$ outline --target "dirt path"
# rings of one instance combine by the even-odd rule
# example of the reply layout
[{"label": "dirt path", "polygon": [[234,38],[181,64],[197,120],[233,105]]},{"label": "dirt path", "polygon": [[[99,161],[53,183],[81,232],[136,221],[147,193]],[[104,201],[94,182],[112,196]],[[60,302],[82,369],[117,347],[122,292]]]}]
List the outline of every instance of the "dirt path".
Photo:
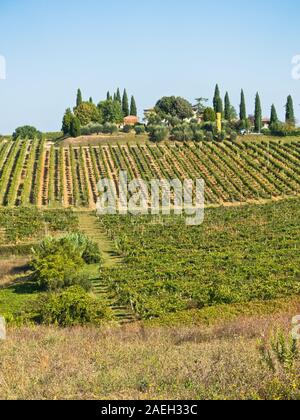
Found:
[{"label": "dirt path", "polygon": [[[122,258],[116,254],[113,244],[107,237],[101,228],[101,226],[95,213],[89,212],[79,213],[79,229],[90,238],[99,245],[102,254],[103,262],[103,267],[106,269],[110,269],[122,263]],[[98,279],[93,280],[93,291],[96,296],[98,296],[107,301],[108,306],[113,310],[114,317],[122,324],[134,322],[136,321],[136,317],[130,308],[118,305],[116,296],[110,291],[109,287],[104,278],[99,277]]]}]

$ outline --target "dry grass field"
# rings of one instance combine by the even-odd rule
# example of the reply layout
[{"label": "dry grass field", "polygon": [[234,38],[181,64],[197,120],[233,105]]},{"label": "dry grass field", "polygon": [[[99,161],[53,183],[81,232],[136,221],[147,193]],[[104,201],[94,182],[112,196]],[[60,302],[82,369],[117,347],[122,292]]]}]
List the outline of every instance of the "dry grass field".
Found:
[{"label": "dry grass field", "polygon": [[[95,399],[201,399],[300,399],[299,380],[292,371],[279,366],[274,372],[262,362],[259,349],[263,341],[268,342],[275,325],[289,333],[292,313],[274,316],[243,318],[211,328],[198,327],[186,328],[149,328],[136,324],[125,327],[101,329],[91,328],[61,329],[42,327],[8,329],[8,341],[0,343],[0,399]],[[298,370],[300,366],[298,363],[293,367]]]}]

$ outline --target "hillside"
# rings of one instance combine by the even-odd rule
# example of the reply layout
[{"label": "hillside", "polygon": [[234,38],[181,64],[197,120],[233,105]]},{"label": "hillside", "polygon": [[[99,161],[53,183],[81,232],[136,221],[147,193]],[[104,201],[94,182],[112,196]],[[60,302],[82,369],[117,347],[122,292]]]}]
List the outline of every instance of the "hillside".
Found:
[{"label": "hillside", "polygon": [[278,142],[255,142],[249,141],[241,142],[207,143],[174,143],[168,142],[161,144],[103,144],[95,146],[80,146],[58,147],[50,143],[34,141],[19,140],[15,142],[1,142],[0,147],[0,206],[33,205],[46,208],[72,207],[94,209],[97,198],[97,182],[102,178],[111,178],[118,184],[119,170],[127,170],[129,179],[142,178],[147,181],[154,179],[190,179],[203,178],[206,183],[206,203],[212,205],[228,204],[298,195],[300,191],[300,141]]}]

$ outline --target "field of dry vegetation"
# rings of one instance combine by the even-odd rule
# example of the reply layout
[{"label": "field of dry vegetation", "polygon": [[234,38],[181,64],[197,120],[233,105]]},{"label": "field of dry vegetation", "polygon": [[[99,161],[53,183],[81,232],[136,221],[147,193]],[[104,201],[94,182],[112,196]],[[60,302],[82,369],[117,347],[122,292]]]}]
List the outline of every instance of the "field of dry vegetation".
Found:
[{"label": "field of dry vegetation", "polygon": [[9,329],[7,342],[0,344],[0,398],[5,399],[169,399],[300,399],[299,378],[295,373],[300,366],[296,358],[291,365],[276,361],[274,370],[263,361],[262,350],[277,325],[288,333],[293,312],[289,314],[255,318],[240,319],[211,328],[198,327],[186,328],[149,328],[138,325],[108,329],[87,328],[61,329],[45,327]]}]

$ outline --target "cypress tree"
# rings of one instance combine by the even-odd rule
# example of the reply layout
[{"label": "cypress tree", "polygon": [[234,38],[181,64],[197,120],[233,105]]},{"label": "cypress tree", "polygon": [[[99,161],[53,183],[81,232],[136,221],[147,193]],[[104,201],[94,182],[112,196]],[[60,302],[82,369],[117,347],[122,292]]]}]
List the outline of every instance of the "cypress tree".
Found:
[{"label": "cypress tree", "polygon": [[122,104],[121,96],[120,91],[120,90],[118,87],[115,99],[116,100],[121,104]]},{"label": "cypress tree", "polygon": [[125,88],[123,95],[122,104],[122,108],[124,116],[125,117],[129,116],[129,105],[128,96]]},{"label": "cypress tree", "polygon": [[262,125],[262,110],[260,98],[259,94],[257,92],[255,102],[255,132],[260,133],[261,133]]},{"label": "cypress tree", "polygon": [[111,100],[112,98],[109,91],[107,93],[107,100]]},{"label": "cypress tree", "polygon": [[79,88],[77,92],[76,107],[79,107],[82,103],[83,102],[81,90]]},{"label": "cypress tree", "polygon": [[223,105],[222,100],[220,94],[220,90],[218,85],[217,83],[215,90],[215,92],[213,102],[213,106],[216,113],[223,113]]},{"label": "cypress tree", "polygon": [[81,133],[81,128],[79,119],[75,116],[72,117],[70,132],[70,135],[75,138],[75,137],[79,137]]},{"label": "cypress tree", "polygon": [[277,113],[274,103],[271,108],[270,125],[270,127],[272,127],[278,123],[279,122]]},{"label": "cypress tree", "polygon": [[65,113],[63,118],[62,127],[63,134],[66,135],[70,134],[71,130],[71,125],[73,117],[73,115],[70,108],[68,108]]},{"label": "cypress tree", "polygon": [[130,113],[131,116],[137,116],[137,109],[136,102],[134,96],[131,97]]},{"label": "cypress tree", "polygon": [[230,121],[231,119],[231,105],[229,95],[227,91],[226,93],[224,102],[225,104],[224,116],[225,120]]},{"label": "cypress tree", "polygon": [[286,110],[286,123],[291,125],[294,126],[295,126],[296,123],[294,109],[293,100],[291,95],[289,95],[287,99]]},{"label": "cypress tree", "polygon": [[245,121],[247,118],[246,105],[244,92],[245,91],[241,90],[241,94],[240,111],[240,121]]},{"label": "cypress tree", "polygon": [[89,99],[89,101],[92,105],[93,104],[93,100],[91,96]]}]

